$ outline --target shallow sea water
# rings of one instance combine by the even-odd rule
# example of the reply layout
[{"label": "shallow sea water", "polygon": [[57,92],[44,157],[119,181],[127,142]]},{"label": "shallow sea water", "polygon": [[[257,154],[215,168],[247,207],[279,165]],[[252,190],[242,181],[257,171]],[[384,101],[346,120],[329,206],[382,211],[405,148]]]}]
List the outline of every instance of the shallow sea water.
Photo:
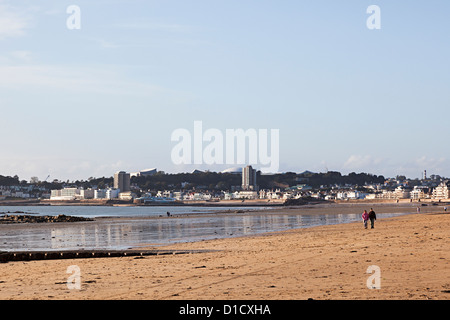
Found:
[{"label": "shallow sea water", "polygon": [[[55,250],[124,249],[142,246],[158,246],[180,242],[190,242],[221,238],[251,235],[292,229],[360,221],[360,214],[305,214],[276,212],[262,208],[241,208],[165,207],[85,207],[77,206],[51,207],[0,207],[0,212],[7,212],[22,211],[26,213],[44,215],[54,215],[61,214],[97,218],[93,221],[70,223],[10,224],[0,225],[0,251],[32,251]],[[402,213],[384,213],[376,215],[378,219],[402,215]],[[251,209],[265,210],[263,213],[248,212],[233,213],[237,210],[248,210]],[[167,217],[166,211],[171,213],[172,217]],[[229,211],[219,214],[214,212]]]}]

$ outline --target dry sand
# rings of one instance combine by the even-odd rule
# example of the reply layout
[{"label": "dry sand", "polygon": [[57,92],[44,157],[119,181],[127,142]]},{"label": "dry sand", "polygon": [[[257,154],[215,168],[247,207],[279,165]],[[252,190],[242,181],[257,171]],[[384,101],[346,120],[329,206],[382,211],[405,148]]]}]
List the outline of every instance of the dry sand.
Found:
[{"label": "dry sand", "polygon": [[[375,229],[364,230],[362,222],[294,230],[258,236],[222,239],[166,246],[162,249],[208,249],[214,252],[177,255],[60,260],[8,262],[0,265],[0,299],[147,299],[151,300],[192,299],[286,300],[319,299],[432,299],[449,300],[450,296],[450,214],[439,213],[439,208],[423,208],[424,213],[376,220]],[[67,268],[76,264],[81,270],[81,289],[68,289],[67,284],[68,277]],[[380,268],[381,289],[368,289],[366,283],[370,275],[366,271],[372,264]],[[392,207],[377,208],[377,212],[392,211]],[[416,208],[410,207],[412,213]]]}]

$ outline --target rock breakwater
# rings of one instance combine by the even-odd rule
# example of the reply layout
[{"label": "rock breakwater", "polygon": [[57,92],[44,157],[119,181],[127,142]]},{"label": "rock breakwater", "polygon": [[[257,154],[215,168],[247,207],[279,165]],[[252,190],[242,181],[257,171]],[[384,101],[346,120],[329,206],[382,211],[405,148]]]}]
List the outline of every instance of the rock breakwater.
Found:
[{"label": "rock breakwater", "polygon": [[14,214],[12,215],[4,214],[0,216],[0,224],[19,223],[48,223],[69,222],[90,221],[94,221],[94,219],[81,217],[69,216],[63,214],[55,216],[38,216],[30,215]]}]

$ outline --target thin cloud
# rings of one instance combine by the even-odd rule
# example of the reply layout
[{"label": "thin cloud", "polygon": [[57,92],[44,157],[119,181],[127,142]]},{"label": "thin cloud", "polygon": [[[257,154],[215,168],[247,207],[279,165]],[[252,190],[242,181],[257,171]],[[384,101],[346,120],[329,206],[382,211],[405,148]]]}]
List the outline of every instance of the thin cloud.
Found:
[{"label": "thin cloud", "polygon": [[351,155],[344,164],[343,168],[352,170],[355,169],[369,168],[375,166],[377,166],[383,161],[379,158],[375,158],[370,155]]},{"label": "thin cloud", "polygon": [[118,70],[114,70],[106,67],[102,68],[98,67],[94,68],[85,68],[51,65],[20,65],[16,66],[0,66],[0,86],[7,88],[16,88],[20,89],[29,88],[39,88],[46,87],[56,89],[60,89],[72,92],[115,94],[127,94],[151,96],[157,94],[166,93],[170,93],[170,90],[157,85],[147,84],[125,79]]},{"label": "thin cloud", "polygon": [[436,167],[441,165],[447,160],[443,157],[439,158],[432,158],[425,156],[423,156],[419,158],[414,161],[419,165],[423,166],[427,166]]},{"label": "thin cloud", "polygon": [[31,51],[23,50],[18,50],[16,51],[12,51],[10,54],[14,59],[21,62],[25,62],[27,63],[32,61],[32,53]]},{"label": "thin cloud", "polygon": [[126,22],[114,24],[113,27],[122,29],[135,30],[147,30],[162,31],[176,33],[189,33],[196,29],[192,26],[173,23],[161,23],[157,22],[139,21],[133,21],[131,22]]},{"label": "thin cloud", "polygon": [[0,41],[7,38],[23,36],[26,30],[29,26],[29,18],[10,6],[0,4]]},{"label": "thin cloud", "polygon": [[426,156],[422,156],[422,157],[416,159],[414,162],[417,168],[422,168],[422,170],[427,170],[427,172],[431,173],[435,173],[437,174],[444,171],[443,170],[448,166],[448,161],[447,159],[443,157],[437,158],[431,158]]}]

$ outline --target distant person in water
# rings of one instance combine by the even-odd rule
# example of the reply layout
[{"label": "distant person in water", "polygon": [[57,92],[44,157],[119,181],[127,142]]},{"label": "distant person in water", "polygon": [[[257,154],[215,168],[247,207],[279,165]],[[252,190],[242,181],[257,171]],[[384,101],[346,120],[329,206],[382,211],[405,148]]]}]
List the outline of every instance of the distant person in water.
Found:
[{"label": "distant person in water", "polygon": [[369,215],[365,209],[362,215],[363,222],[364,224],[364,228],[367,229],[368,219],[369,221]]},{"label": "distant person in water", "polygon": [[374,227],[374,223],[376,219],[376,215],[373,209],[371,207],[371,211],[370,209],[368,216],[369,214],[369,218],[371,222],[371,229],[375,228]]},{"label": "distant person in water", "polygon": [[171,213],[167,211],[167,215],[169,218],[171,214],[169,214]]}]

